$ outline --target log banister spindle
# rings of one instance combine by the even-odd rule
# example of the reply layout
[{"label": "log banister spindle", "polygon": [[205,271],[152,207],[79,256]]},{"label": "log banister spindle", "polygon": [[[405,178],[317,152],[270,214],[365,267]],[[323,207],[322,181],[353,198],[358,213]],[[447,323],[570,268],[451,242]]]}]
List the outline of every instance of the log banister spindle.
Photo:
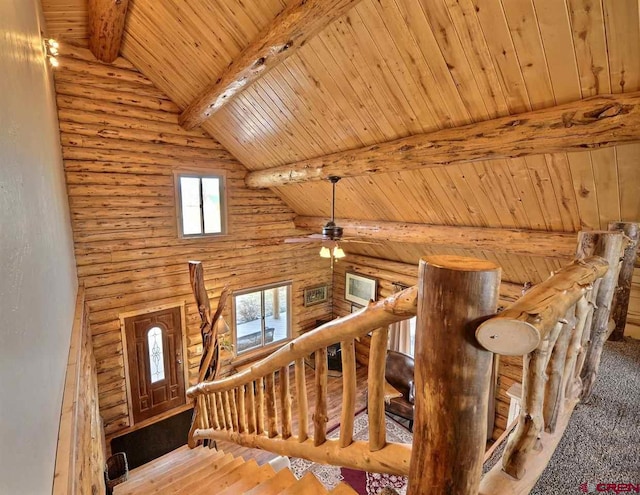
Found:
[{"label": "log banister spindle", "polygon": [[275,381],[273,373],[269,373],[265,378],[265,400],[266,426],[268,437],[272,438],[278,435],[277,424],[277,417]]},{"label": "log banister spindle", "polygon": [[369,435],[370,451],[376,451],[382,449],[386,442],[386,432],[384,402],[384,388],[385,374],[386,354],[388,343],[388,327],[378,329],[373,332],[371,340],[368,373],[368,403]]},{"label": "log banister spindle", "polygon": [[239,432],[247,432],[247,419],[245,397],[245,387],[241,385],[237,389],[236,393],[238,404],[238,420]]},{"label": "log banister spindle", "polygon": [[492,262],[452,256],[431,256],[420,260],[418,291],[418,315],[416,327],[415,370],[416,389],[413,449],[410,468],[408,495],[446,494],[477,495],[486,441],[487,409],[492,360],[492,354],[480,348],[473,337],[472,321],[496,312],[500,279],[500,268]]},{"label": "log banister spindle", "polygon": [[316,397],[315,410],[313,416],[314,432],[313,434],[314,446],[322,445],[326,440],[326,425],[328,420],[327,411],[327,387],[328,367],[327,348],[321,348],[315,352],[315,385]]},{"label": "log banister spindle", "polygon": [[245,392],[245,400],[247,412],[247,427],[249,433],[255,433],[256,431],[255,401],[255,382],[252,381],[247,384]]},{"label": "log banister spindle", "polygon": [[575,310],[575,305],[567,313],[562,324],[560,334],[557,339],[553,348],[547,368],[547,373],[548,379],[545,391],[543,413],[545,431],[554,433],[556,426],[565,398],[563,384],[569,344],[575,332],[576,323]]},{"label": "log banister spindle", "polygon": [[308,437],[308,406],[304,358],[300,358],[295,361],[296,401],[297,399],[298,419],[298,442],[304,442]]},{"label": "log banister spindle", "polygon": [[264,395],[265,381],[263,377],[261,377],[256,380],[257,391],[256,402],[256,433],[260,434],[264,433],[265,429],[264,412],[265,414],[264,405]]},{"label": "log banister spindle", "polygon": [[351,444],[353,440],[353,430],[355,415],[356,383],[356,371],[355,348],[354,341],[350,340],[345,342],[341,342],[341,351],[343,382],[343,394],[342,409],[340,425],[340,447],[344,448]]},{"label": "log banister spindle", "polygon": [[590,308],[589,299],[593,290],[588,290],[583,297],[579,299],[575,306],[575,326],[568,348],[562,382],[561,386],[565,397],[572,399],[577,397],[578,393],[574,390],[575,386],[574,379],[578,355],[579,355],[586,322]]},{"label": "log banister spindle", "polygon": [[292,433],[292,425],[291,402],[290,390],[289,367],[287,366],[280,369],[279,374],[281,413],[281,435],[283,439],[287,439],[291,437]]}]

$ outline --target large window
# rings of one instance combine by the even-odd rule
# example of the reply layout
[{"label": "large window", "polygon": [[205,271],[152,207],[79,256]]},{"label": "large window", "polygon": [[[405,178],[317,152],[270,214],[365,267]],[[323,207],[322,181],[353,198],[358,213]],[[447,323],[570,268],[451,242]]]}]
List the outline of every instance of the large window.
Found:
[{"label": "large window", "polygon": [[290,338],[290,300],[291,284],[287,283],[243,291],[235,294],[233,300],[235,344],[238,355],[252,351],[284,341]]},{"label": "large window", "polygon": [[224,234],[226,229],[225,220],[224,177],[219,175],[178,174],[176,182],[178,193],[179,227],[181,236],[185,237]]}]

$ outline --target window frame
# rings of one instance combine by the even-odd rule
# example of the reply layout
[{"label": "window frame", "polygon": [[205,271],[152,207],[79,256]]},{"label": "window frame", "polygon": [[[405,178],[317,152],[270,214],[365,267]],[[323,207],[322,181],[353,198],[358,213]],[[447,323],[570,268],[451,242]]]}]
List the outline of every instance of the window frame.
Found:
[{"label": "window frame", "polygon": [[[216,238],[223,237],[228,235],[227,209],[227,197],[226,172],[222,170],[201,171],[195,170],[174,170],[175,204],[177,221],[178,237],[183,239],[212,238]],[[202,233],[190,234],[185,234],[183,226],[181,178],[195,178],[200,179],[200,221],[202,229]],[[202,194],[202,179],[219,179],[219,183],[221,232],[217,233],[204,233],[204,211]]]},{"label": "window frame", "polygon": [[[232,340],[236,357],[244,359],[253,355],[261,354],[266,350],[279,347],[291,340],[293,332],[292,325],[292,280],[278,282],[244,289],[233,292],[232,305]],[[238,352],[238,346],[237,311],[236,306],[237,297],[256,292],[260,292],[260,312],[262,345],[250,348],[242,352]],[[287,291],[286,301],[287,305],[287,310],[286,325],[287,333],[284,339],[265,344],[266,315],[265,314],[265,291],[282,287],[286,287]]]}]

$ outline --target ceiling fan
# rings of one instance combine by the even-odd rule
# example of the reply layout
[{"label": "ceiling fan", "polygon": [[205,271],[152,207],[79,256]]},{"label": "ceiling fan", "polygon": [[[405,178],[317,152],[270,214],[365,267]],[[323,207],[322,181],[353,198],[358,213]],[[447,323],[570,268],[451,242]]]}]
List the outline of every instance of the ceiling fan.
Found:
[{"label": "ceiling fan", "polygon": [[343,228],[335,224],[335,208],[336,184],[342,178],[335,176],[331,176],[327,178],[332,184],[331,220],[322,227],[322,233],[317,233],[302,237],[288,238],[283,241],[286,243],[295,243],[322,242],[329,245],[323,245],[320,252],[320,257],[331,258],[341,258],[345,256],[344,251],[339,247],[338,242],[351,242],[370,243],[370,241],[366,241],[350,237],[343,237]]}]

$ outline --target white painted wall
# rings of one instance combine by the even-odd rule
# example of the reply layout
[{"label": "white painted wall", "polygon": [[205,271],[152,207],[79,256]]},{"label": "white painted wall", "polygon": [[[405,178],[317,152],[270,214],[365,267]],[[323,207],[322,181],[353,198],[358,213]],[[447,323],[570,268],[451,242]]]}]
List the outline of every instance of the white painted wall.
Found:
[{"label": "white painted wall", "polygon": [[77,282],[52,79],[44,57],[40,35],[43,24],[39,0],[0,0],[0,494],[46,494],[51,492],[64,379],[74,308]]}]

